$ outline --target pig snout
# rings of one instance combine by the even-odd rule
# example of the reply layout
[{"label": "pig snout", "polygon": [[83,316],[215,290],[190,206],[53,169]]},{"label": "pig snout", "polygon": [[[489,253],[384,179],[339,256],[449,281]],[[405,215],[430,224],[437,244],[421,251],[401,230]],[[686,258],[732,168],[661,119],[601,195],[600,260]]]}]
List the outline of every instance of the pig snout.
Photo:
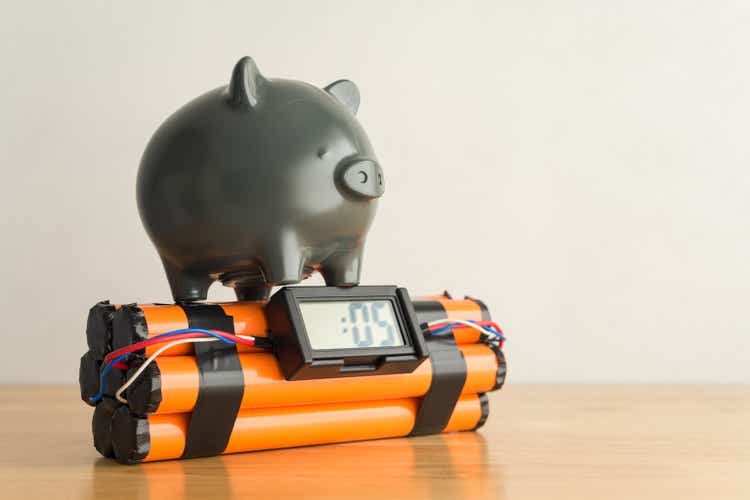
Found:
[{"label": "pig snout", "polygon": [[355,159],[355,160],[347,162],[337,170],[337,185],[347,193],[365,199],[373,199],[378,198],[384,194],[384,181],[383,172],[380,166],[376,161],[369,159]]}]

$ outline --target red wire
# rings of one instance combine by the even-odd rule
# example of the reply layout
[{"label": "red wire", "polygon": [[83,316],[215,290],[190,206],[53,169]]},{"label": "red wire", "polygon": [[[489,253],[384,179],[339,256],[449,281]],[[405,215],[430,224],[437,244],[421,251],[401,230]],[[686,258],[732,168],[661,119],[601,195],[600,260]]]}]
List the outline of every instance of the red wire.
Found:
[{"label": "red wire", "polygon": [[184,333],[166,337],[148,339],[113,351],[106,356],[104,360],[105,365],[113,359],[122,355],[134,352],[149,346],[188,338],[193,338],[204,337],[207,335],[194,332]]},{"label": "red wire", "polygon": [[[104,359],[105,364],[109,362],[113,359],[122,355],[127,354],[143,349],[152,345],[156,345],[183,339],[194,338],[208,337],[208,335],[197,332],[189,332],[180,334],[172,335],[167,337],[151,338],[111,352]],[[240,344],[251,346],[255,345],[254,340],[242,338],[226,332],[215,330],[209,330],[216,334]],[[490,326],[497,329],[503,335],[502,329],[494,322],[489,320],[475,321],[478,326]],[[438,325],[434,325],[431,330],[443,328],[449,323]],[[469,327],[467,326],[458,324],[454,328]]]},{"label": "red wire", "polygon": [[475,323],[481,326],[489,326],[494,328],[500,333],[504,335],[503,331],[499,325],[493,321],[489,320],[482,320],[484,321],[479,321]]},{"label": "red wire", "polygon": [[[189,332],[169,336],[149,339],[119,349],[111,352],[104,359],[105,364],[109,362],[113,359],[122,355],[134,352],[145,348],[154,345],[171,342],[177,340],[192,338],[200,338],[209,337],[208,335],[197,332]],[[216,330],[209,330],[225,338],[232,340],[236,343],[251,346],[255,345],[255,340],[245,339],[229,333]]]}]

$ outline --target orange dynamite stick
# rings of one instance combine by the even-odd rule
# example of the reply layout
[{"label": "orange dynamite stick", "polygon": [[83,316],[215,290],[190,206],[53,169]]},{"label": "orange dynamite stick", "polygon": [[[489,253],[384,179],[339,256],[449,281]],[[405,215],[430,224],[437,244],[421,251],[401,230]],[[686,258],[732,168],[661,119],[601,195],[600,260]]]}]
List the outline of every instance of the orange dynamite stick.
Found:
[{"label": "orange dynamite stick", "polygon": [[[255,408],[410,398],[424,396],[429,389],[432,377],[431,361],[427,359],[414,372],[401,374],[287,381],[281,371],[275,357],[269,353],[245,353],[239,355],[245,386],[241,408]],[[159,414],[192,412],[198,398],[200,384],[198,367],[194,356],[167,356],[156,360],[125,393],[132,411],[138,414],[154,413]],[[468,394],[491,391],[495,387],[500,369],[504,374],[505,366],[499,366],[500,360],[492,349],[483,344],[468,344],[459,346],[466,363],[467,375],[462,394]]]},{"label": "orange dynamite stick", "polygon": [[[419,407],[419,400],[414,398],[381,401],[241,410],[236,419],[230,439],[224,454],[340,442],[407,436],[413,427]],[[129,464],[181,458],[184,450],[191,414],[170,414],[139,417],[133,416],[125,406],[115,412],[112,426],[113,448],[118,461]],[[480,396],[472,394],[461,396],[455,407],[445,432],[475,429],[482,420],[484,409]]]},{"label": "orange dynamite stick", "polygon": [[[419,322],[427,323],[441,319],[468,320],[478,321],[490,319],[489,311],[483,302],[472,298],[458,299],[453,299],[445,295],[420,297],[412,302]],[[481,335],[477,330],[469,328],[453,328],[456,343],[461,344],[477,343]]]},{"label": "orange dynamite stick", "polygon": [[[115,350],[163,333],[188,328],[188,320],[183,308],[177,305],[160,305],[150,304],[138,305],[132,304],[123,306],[116,311],[113,323],[113,346]],[[234,325],[234,334],[239,335],[261,337],[267,337],[267,326],[264,310],[265,302],[236,302],[232,303],[219,304],[227,315],[232,316]],[[188,355],[193,355],[193,347],[189,344],[181,344],[164,353],[165,356]],[[258,352],[262,349],[241,345],[237,345],[238,352]],[[151,355],[160,346],[151,346],[145,349],[146,356]]]},{"label": "orange dynamite stick", "polygon": [[[176,330],[188,328],[188,320],[183,308],[177,305],[167,305],[147,304],[139,305],[132,304],[119,307],[114,314],[112,340],[113,350],[121,348],[157,335]],[[481,301],[470,299],[453,300],[440,295],[415,299],[413,303],[418,322],[423,323],[439,319],[452,319],[475,320],[490,319],[487,309]],[[227,315],[233,318],[235,334],[248,336],[267,337],[267,323],[264,311],[265,302],[232,302],[219,304]],[[479,341],[479,332],[470,328],[455,328],[454,333],[457,344],[475,343]],[[189,344],[181,344],[162,354],[166,356],[193,355],[193,347]],[[259,352],[258,348],[238,345],[238,352]],[[151,346],[145,349],[145,354],[149,357],[159,346]]]}]

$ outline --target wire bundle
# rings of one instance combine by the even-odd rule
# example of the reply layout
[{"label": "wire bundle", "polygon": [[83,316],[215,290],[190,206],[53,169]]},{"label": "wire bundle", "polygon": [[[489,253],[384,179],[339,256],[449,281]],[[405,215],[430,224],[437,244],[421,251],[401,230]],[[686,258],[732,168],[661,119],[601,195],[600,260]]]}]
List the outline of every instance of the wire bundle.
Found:
[{"label": "wire bundle", "polygon": [[[219,341],[231,344],[255,345],[255,337],[236,335],[221,331],[196,328],[188,328],[168,332],[111,352],[105,357],[101,371],[99,392],[90,398],[90,403],[95,404],[101,400],[106,392],[106,378],[113,368],[125,370],[129,368],[128,364],[124,362],[130,355],[150,346],[164,344],[142,363],[139,367],[117,391],[115,395],[116,399],[124,404],[128,402],[123,396],[124,391],[131,386],[150,364],[154,362],[159,355],[175,346],[187,343],[210,342]],[[475,329],[487,338],[497,341],[501,347],[506,338],[501,329],[495,322],[487,320],[479,321],[455,319],[440,319],[427,324],[431,334],[436,335],[444,334],[454,328],[467,327]]]},{"label": "wire bundle", "polygon": [[441,319],[426,323],[432,335],[437,335],[446,333],[450,331],[454,328],[467,327],[477,330],[487,338],[497,341],[501,348],[506,338],[498,324],[490,320],[474,321],[476,320],[448,319]]},{"label": "wire bundle", "polygon": [[188,328],[172,331],[152,337],[148,339],[111,352],[105,356],[101,371],[99,392],[90,398],[90,403],[95,404],[101,400],[106,392],[106,380],[107,376],[113,368],[128,369],[129,365],[124,362],[128,356],[153,345],[166,344],[153,353],[124,384],[120,387],[115,395],[120,402],[127,403],[122,394],[143,372],[159,355],[173,347],[181,344],[190,343],[221,341],[230,344],[242,344],[255,347],[255,337],[235,335],[227,332],[195,328]]}]

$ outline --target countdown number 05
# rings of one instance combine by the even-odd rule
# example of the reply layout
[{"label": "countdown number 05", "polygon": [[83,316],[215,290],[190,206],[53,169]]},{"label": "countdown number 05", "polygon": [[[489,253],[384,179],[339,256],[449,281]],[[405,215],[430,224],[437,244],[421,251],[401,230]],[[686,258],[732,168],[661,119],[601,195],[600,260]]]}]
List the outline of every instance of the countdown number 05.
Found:
[{"label": "countdown number 05", "polygon": [[[357,302],[349,304],[349,320],[352,327],[341,329],[344,334],[351,332],[353,343],[359,347],[369,347],[373,345],[374,341],[374,336],[373,327],[377,327],[383,339],[379,342],[378,346],[392,346],[396,345],[396,337],[394,325],[389,321],[381,319],[379,312],[387,306],[386,302],[378,302],[366,303]],[[341,317],[342,323],[346,323],[347,317]]]}]

